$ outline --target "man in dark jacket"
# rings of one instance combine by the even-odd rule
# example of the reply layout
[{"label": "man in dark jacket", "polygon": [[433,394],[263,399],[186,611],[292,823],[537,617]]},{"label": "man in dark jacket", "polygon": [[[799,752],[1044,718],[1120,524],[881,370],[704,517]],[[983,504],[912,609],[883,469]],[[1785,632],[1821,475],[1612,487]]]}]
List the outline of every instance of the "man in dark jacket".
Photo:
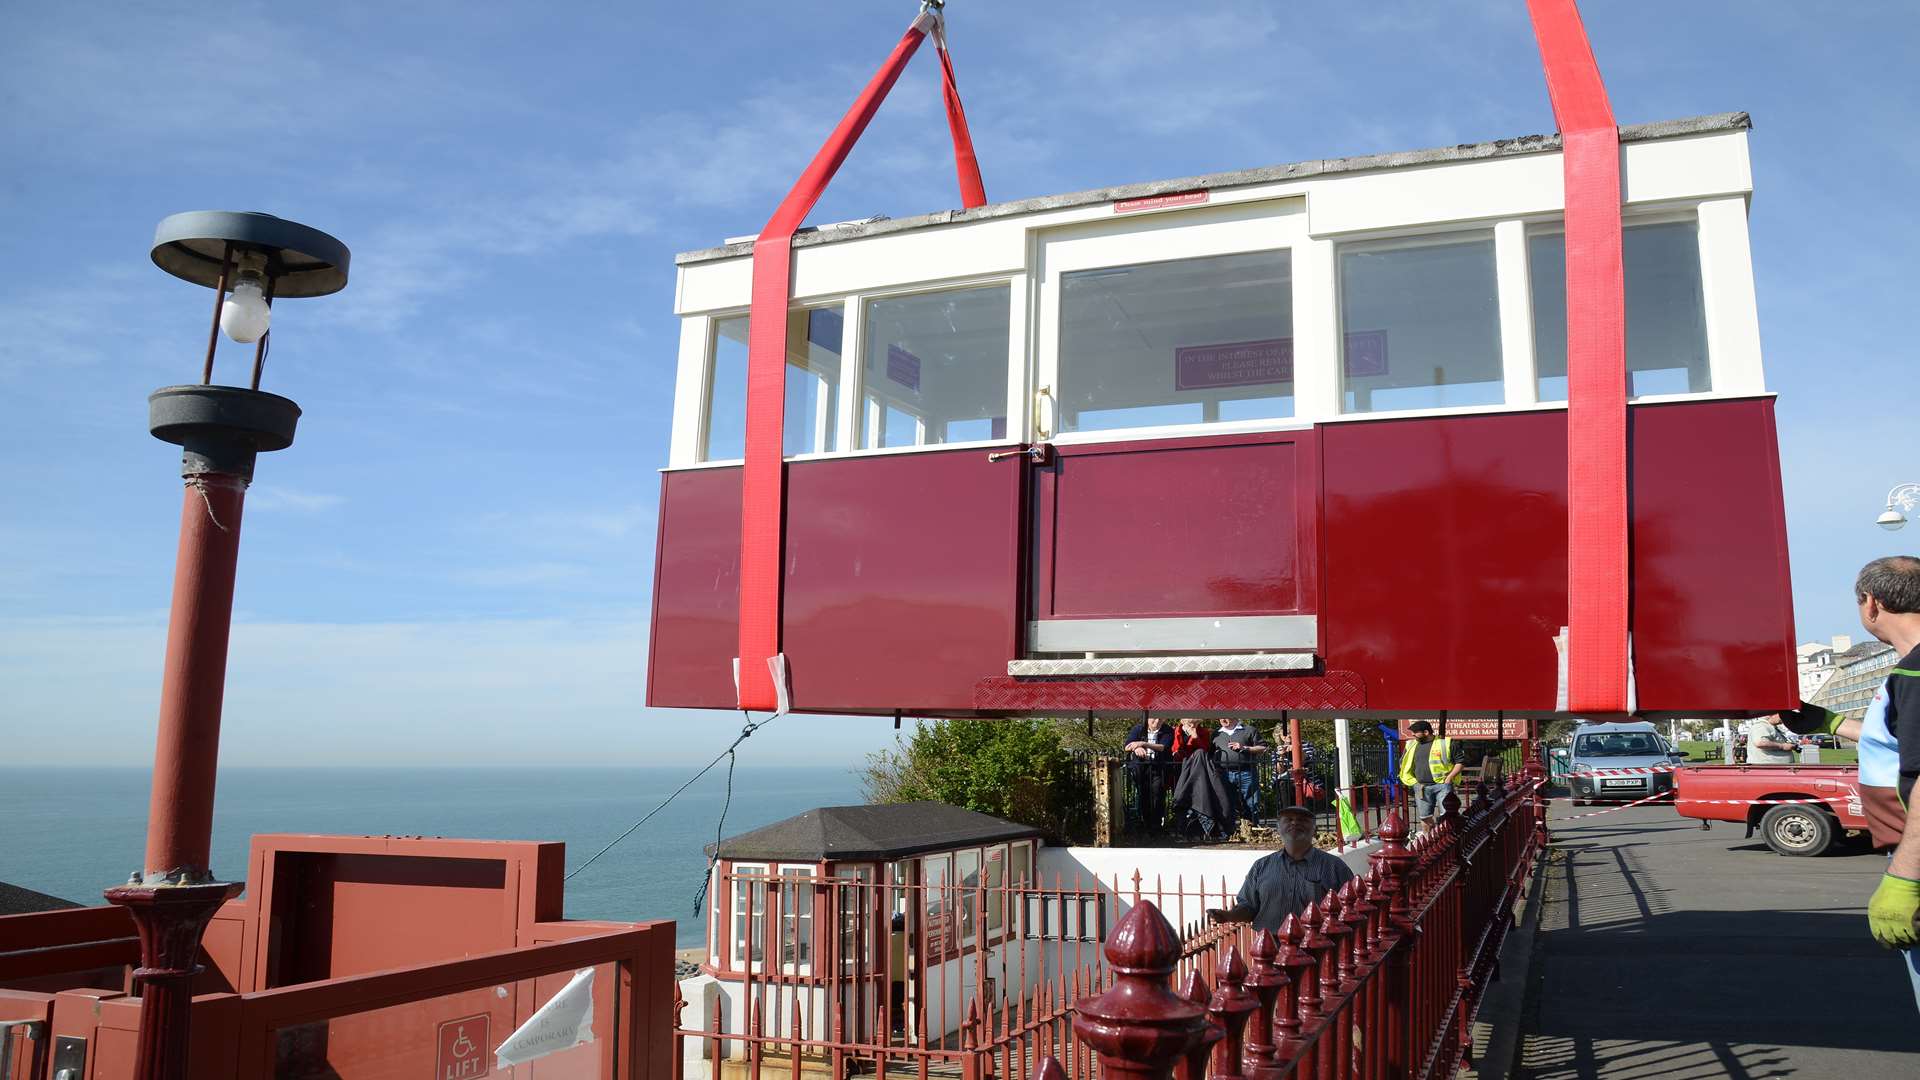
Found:
[{"label": "man in dark jacket", "polygon": [[1132,728],[1123,747],[1127,762],[1127,769],[1135,791],[1139,829],[1148,832],[1158,832],[1162,827],[1165,810],[1166,776],[1171,759],[1174,731],[1158,717],[1149,717]]}]

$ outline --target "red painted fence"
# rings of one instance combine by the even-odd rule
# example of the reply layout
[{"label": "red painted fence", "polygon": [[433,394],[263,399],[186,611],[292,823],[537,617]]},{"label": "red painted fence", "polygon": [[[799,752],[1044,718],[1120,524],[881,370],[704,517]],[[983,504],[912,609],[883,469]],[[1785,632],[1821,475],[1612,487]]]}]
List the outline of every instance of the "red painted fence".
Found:
[{"label": "red painted fence", "polygon": [[[844,880],[729,879],[728,888],[764,889],[764,898],[721,945],[731,954],[713,966],[717,990],[678,1031],[677,1080],[693,1067],[724,1080],[873,1073],[1023,1080],[1058,1069],[1056,1080],[1101,1080],[1108,1075],[1163,1078],[1178,1065],[1184,1080],[1296,1077],[1435,1077],[1448,1075],[1469,1053],[1473,1018],[1545,833],[1538,764],[1517,782],[1484,784],[1466,808],[1450,797],[1446,814],[1410,840],[1403,810],[1389,813],[1369,871],[1287,922],[1278,934],[1194,921],[1177,930],[1160,909],[1169,903],[1190,914],[1230,902],[1225,882],[1194,895],[1136,876],[1130,909],[1119,884],[908,887]],[[801,895],[809,921],[817,914],[824,927],[802,926]]]}]

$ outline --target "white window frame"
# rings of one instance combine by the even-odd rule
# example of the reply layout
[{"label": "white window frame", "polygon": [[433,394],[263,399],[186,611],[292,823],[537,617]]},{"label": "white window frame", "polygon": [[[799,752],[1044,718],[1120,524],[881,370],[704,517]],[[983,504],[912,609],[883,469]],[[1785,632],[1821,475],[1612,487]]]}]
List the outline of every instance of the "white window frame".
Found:
[{"label": "white window frame", "polygon": [[[991,275],[914,283],[894,288],[870,290],[845,296],[849,346],[843,356],[840,444],[848,449],[832,456],[869,456],[1017,445],[1026,421],[1019,408],[1025,401],[1026,370],[1025,353],[1028,274],[1020,273]],[[1005,286],[1009,293],[1009,333],[1007,353],[1007,410],[1006,433],[1002,438],[919,445],[925,430],[916,431],[916,446],[863,448],[859,444],[872,419],[866,392],[866,336],[865,309],[868,302],[909,296]],[[902,406],[902,412],[914,412]]]},{"label": "white window frame", "polygon": [[[1512,411],[1538,402],[1534,396],[1523,402],[1513,401],[1514,364],[1508,350],[1513,334],[1509,321],[1507,274],[1510,260],[1502,260],[1500,221],[1472,221],[1341,236],[1335,244],[1330,269],[1336,301],[1334,383],[1334,405],[1336,417],[1349,420]],[[1373,246],[1400,249],[1456,244],[1467,238],[1484,238],[1493,245],[1496,298],[1496,338],[1500,341],[1502,401],[1490,404],[1422,407],[1392,410],[1345,410],[1344,299],[1339,276],[1339,260],[1341,249]],[[1534,365],[1530,331],[1524,344],[1525,357],[1520,365],[1531,372]],[[1523,249],[1520,270],[1526,270]],[[1530,304],[1524,310],[1530,324]],[[1513,245],[1511,228],[1506,243]],[[1524,232],[1520,243],[1524,250]]]},{"label": "white window frame", "polygon": [[[1305,404],[1318,377],[1309,358],[1319,356],[1327,339],[1303,317],[1302,253],[1310,244],[1304,198],[1294,195],[1270,199],[1232,202],[1135,218],[1126,217],[1058,228],[1038,235],[1035,257],[1034,403],[1028,425],[1029,441],[1068,445],[1187,435],[1301,429],[1318,419]],[[1283,250],[1288,252],[1293,283],[1294,409],[1293,417],[1131,427],[1067,433],[1058,432],[1057,391],[1060,386],[1060,281],[1065,273]]]},{"label": "white window frame", "polygon": [[[768,865],[763,863],[733,863],[727,873],[730,878],[728,944],[729,969],[746,972],[754,961],[746,954],[746,929],[754,916],[753,903],[754,882],[742,879],[753,876],[767,879]],[[754,970],[765,971],[767,946],[763,933],[755,939],[762,949],[762,957]],[[763,902],[760,910],[766,910]]]},{"label": "white window frame", "polygon": [[[781,863],[775,876],[769,877],[770,887],[782,890],[779,931],[781,952],[778,971],[787,975],[811,975],[815,958],[817,921],[816,886],[820,876],[818,865],[807,863]],[[788,905],[785,901],[789,891],[797,899],[804,894],[806,901],[806,913],[802,916],[799,904]],[[794,945],[794,958],[790,962],[786,957],[785,948],[790,939]]]},{"label": "white window frame", "polygon": [[[1631,403],[1653,403],[1751,396],[1751,394],[1723,390],[1720,380],[1726,367],[1717,357],[1714,307],[1707,294],[1708,233],[1695,204],[1684,207],[1663,207],[1623,215],[1622,231],[1642,225],[1695,224],[1702,279],[1703,317],[1706,329],[1706,344],[1710,387],[1709,391],[1630,396]],[[1537,402],[1537,361],[1533,346],[1533,324],[1529,241],[1536,236],[1565,235],[1564,215],[1556,214],[1522,223],[1519,295],[1525,300],[1526,335],[1529,347],[1526,365],[1529,386]],[[1564,409],[1566,400],[1557,400],[1541,404]],[[1743,210],[1741,237],[1745,235]],[[1733,371],[1726,371],[1727,377],[1735,377]],[[1509,380],[1515,376],[1510,369]]]}]

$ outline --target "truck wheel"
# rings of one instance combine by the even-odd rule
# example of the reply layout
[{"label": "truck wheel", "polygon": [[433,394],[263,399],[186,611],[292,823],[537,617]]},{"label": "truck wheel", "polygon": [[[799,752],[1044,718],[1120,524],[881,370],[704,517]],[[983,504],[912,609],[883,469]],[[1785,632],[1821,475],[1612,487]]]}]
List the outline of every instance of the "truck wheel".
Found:
[{"label": "truck wheel", "polygon": [[1816,856],[1826,851],[1832,842],[1835,830],[1832,821],[1824,810],[1811,805],[1780,805],[1772,808],[1762,817],[1760,828],[1765,842],[1776,853],[1787,856]]}]

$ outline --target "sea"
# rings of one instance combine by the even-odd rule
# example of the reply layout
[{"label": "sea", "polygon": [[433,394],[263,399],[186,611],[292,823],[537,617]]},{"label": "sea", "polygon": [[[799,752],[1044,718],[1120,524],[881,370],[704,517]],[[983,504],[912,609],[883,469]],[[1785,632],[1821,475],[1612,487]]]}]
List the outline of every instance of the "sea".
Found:
[{"label": "sea", "polygon": [[[699,767],[501,767],[425,768],[221,767],[216,794],[211,857],[215,875],[232,881],[245,875],[250,836],[260,833],[327,833],[564,841],[570,873],[651,810]],[[150,774],[146,768],[0,768],[0,881],[87,905],[103,903],[101,889],[125,882],[143,856]],[[694,904],[707,870],[702,846],[714,840],[727,799],[724,763],[683,792],[650,820],[565,884],[565,914],[575,919],[676,919],[679,947],[701,945],[703,921],[694,916]],[[817,807],[860,803],[859,780],[852,767],[741,767],[735,771],[723,834],[731,836]]]}]

